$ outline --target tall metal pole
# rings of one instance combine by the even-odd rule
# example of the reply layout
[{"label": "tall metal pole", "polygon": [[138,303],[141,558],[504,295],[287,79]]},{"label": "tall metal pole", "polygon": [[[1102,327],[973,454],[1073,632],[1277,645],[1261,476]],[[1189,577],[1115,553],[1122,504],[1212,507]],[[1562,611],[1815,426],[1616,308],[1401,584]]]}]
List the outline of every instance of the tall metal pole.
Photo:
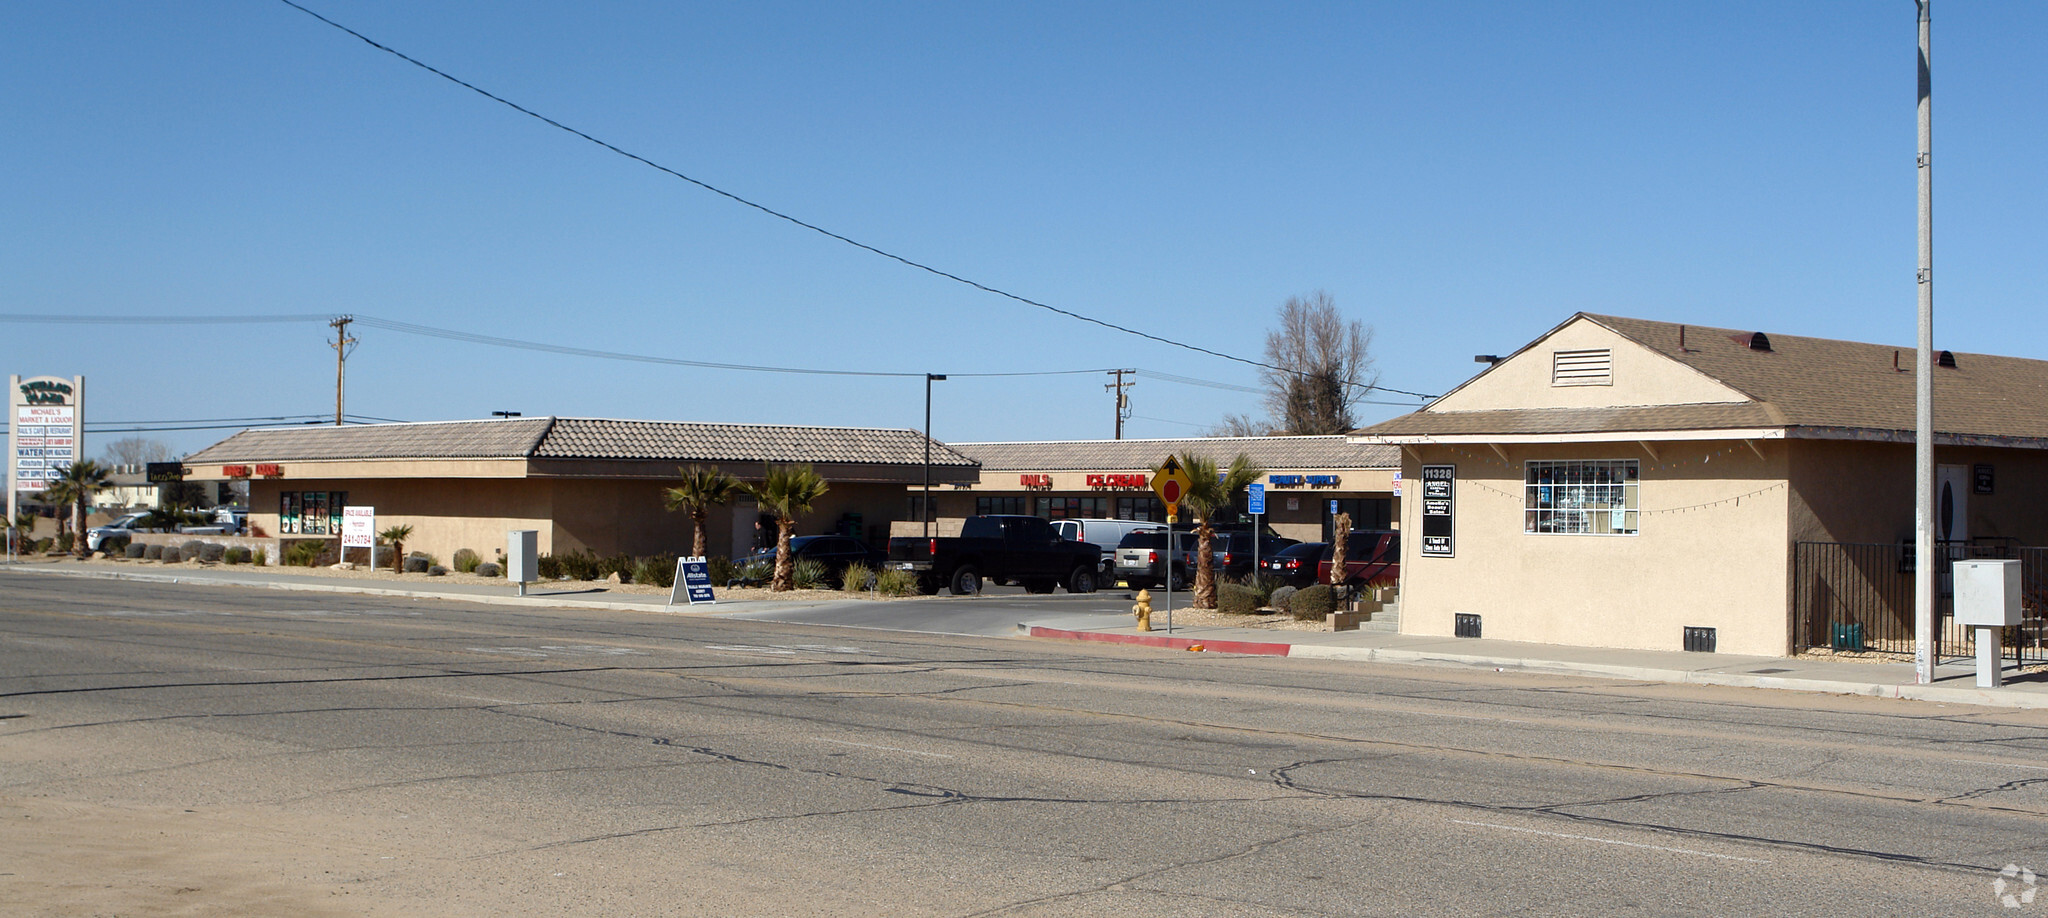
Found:
[{"label": "tall metal pole", "polygon": [[926,373],[924,444],[923,492],[921,503],[920,516],[923,522],[923,534],[926,539],[930,539],[932,517],[930,499],[931,408],[932,400],[932,382],[945,380],[947,375]]},{"label": "tall metal pole", "polygon": [[1918,19],[1918,274],[1918,339],[1916,357],[1915,518],[1915,665],[1916,681],[1921,684],[1932,683],[1935,660],[1935,596],[1938,566],[1943,560],[1937,555],[1934,536],[1935,486],[1933,411],[1933,325],[1930,29],[1930,0],[1916,0]]},{"label": "tall metal pole", "polygon": [[345,328],[353,321],[353,316],[345,315],[334,319],[329,325],[337,330],[336,339],[331,343],[337,352],[337,379],[335,424],[340,427],[344,422],[344,379],[345,361],[349,347],[358,340],[349,337]]}]

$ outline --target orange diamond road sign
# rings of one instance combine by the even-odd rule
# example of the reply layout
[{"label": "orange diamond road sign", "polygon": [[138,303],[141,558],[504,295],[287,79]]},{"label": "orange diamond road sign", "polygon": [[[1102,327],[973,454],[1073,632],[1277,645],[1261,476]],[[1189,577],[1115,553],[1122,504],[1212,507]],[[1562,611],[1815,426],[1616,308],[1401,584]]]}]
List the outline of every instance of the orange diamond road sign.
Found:
[{"label": "orange diamond road sign", "polygon": [[1151,481],[1153,488],[1163,502],[1167,505],[1169,514],[1177,514],[1177,505],[1186,494],[1191,481],[1176,458],[1170,455],[1156,471]]}]

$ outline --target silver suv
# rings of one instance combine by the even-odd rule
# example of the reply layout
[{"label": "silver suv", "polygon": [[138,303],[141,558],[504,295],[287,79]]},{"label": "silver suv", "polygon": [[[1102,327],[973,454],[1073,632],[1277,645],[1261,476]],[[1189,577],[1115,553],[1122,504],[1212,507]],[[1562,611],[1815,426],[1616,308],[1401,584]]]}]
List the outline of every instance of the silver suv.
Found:
[{"label": "silver suv", "polygon": [[1134,590],[1159,587],[1171,576],[1174,590],[1183,590],[1192,583],[1197,564],[1198,538],[1192,531],[1180,531],[1173,534],[1178,549],[1170,553],[1166,550],[1167,536],[1165,529],[1155,529],[1133,531],[1119,542],[1116,551],[1115,575]]}]

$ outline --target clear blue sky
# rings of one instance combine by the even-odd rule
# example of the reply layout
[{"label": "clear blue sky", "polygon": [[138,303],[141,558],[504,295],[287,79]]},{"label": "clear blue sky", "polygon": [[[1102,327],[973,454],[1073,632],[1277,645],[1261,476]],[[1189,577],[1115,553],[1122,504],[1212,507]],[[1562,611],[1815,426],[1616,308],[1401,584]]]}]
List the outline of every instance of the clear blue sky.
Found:
[{"label": "clear blue sky", "polygon": [[[466,80],[688,175],[884,249],[1061,308],[1254,359],[1279,302],[1320,288],[1372,327],[1384,385],[1439,394],[1471,376],[1474,353],[1507,353],[1577,311],[1909,345],[1914,337],[1914,15],[1912,2],[1158,4],[306,2],[313,9]],[[154,315],[348,313],[587,348],[732,363],[952,374],[1127,367],[1252,386],[1252,368],[1102,329],[934,277],[761,214],[555,130],[424,72],[272,0],[168,3],[15,3],[0,42],[7,142],[0,147],[2,313]],[[2047,3],[1941,0],[1934,20],[1938,347],[2048,359]],[[916,428],[923,381],[721,372],[508,350],[359,327],[347,388],[350,414],[413,420],[541,414]],[[334,364],[324,324],[70,327],[0,323],[0,372],[88,376],[88,423],[332,413]],[[933,433],[943,440],[1095,438],[1112,434],[1107,376],[955,379],[936,385]],[[1127,437],[1178,437],[1258,404],[1256,395],[1140,378]],[[188,451],[226,432],[159,434]],[[1368,422],[1409,409],[1369,405]]]}]

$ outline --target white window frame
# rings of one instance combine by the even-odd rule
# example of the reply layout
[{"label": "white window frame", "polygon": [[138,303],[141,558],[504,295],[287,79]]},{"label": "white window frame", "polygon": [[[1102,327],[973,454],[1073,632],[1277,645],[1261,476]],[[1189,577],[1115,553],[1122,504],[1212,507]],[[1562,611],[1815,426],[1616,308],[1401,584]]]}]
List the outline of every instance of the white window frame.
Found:
[{"label": "white window frame", "polygon": [[1634,536],[1640,533],[1640,461],[1635,459],[1569,459],[1524,461],[1524,533],[1534,535]]}]

